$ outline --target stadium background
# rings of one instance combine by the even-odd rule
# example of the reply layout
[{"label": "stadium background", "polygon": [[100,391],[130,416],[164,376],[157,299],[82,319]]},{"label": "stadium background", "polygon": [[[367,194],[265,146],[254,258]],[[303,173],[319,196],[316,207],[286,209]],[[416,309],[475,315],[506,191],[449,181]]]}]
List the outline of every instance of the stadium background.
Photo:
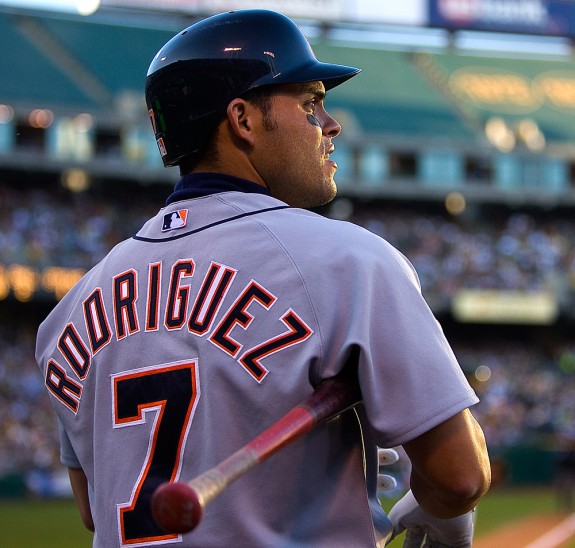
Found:
[{"label": "stadium background", "polygon": [[[483,400],[474,410],[486,431],[498,486],[553,485],[556,461],[575,439],[575,238],[575,71],[569,30],[530,29],[531,38],[518,48],[519,34],[502,47],[492,34],[470,34],[430,20],[427,34],[401,25],[341,23],[300,18],[319,59],[362,67],[362,74],[329,94],[328,108],[344,127],[334,155],[338,165],[339,198],[319,213],[358,223],[388,239],[412,260],[421,278],[424,294],[442,324],[466,374]],[[0,410],[0,497],[56,497],[70,494],[59,463],[55,423],[33,355],[36,327],[67,289],[115,243],[132,234],[163,202],[177,178],[177,171],[162,168],[143,100],[144,77],[150,60],[169,37],[208,12],[147,12],[109,3],[90,16],[0,6]],[[429,14],[441,7],[440,2],[429,2]],[[552,12],[557,2],[539,2]],[[575,4],[562,2],[568,16]]]}]

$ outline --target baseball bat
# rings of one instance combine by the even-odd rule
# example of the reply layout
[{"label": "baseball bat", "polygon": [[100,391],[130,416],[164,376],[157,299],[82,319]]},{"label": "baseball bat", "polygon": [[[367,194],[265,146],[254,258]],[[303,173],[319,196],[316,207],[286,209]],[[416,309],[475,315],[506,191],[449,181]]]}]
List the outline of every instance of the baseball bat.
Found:
[{"label": "baseball bat", "polygon": [[153,494],[151,501],[152,516],[159,527],[170,533],[186,533],[192,531],[201,521],[206,505],[224,491],[227,486],[241,477],[256,465],[262,462],[292,442],[306,434],[318,425],[325,422],[358,403],[361,399],[359,388],[356,382],[348,377],[335,377],[325,381],[306,399],[296,406],[256,437],[220,463],[188,482],[165,482],[158,487]]}]

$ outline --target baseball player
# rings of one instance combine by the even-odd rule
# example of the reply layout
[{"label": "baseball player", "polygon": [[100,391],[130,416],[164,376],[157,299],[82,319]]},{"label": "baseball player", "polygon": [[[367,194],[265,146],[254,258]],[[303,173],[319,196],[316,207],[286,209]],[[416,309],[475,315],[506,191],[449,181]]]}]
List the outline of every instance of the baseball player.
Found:
[{"label": "baseball player", "polygon": [[[380,547],[405,528],[412,538],[449,546],[469,546],[472,535],[472,510],[489,486],[489,464],[482,431],[467,409],[478,401],[422,295],[416,273],[407,259],[387,242],[358,226],[325,218],[307,210],[334,199],[337,165],[330,157],[341,126],[325,111],[325,93],[361,72],[356,68],[318,61],[300,29],[287,17],[267,10],[244,10],[212,16],[178,33],[154,57],[147,76],[146,98],[157,144],[165,166],[179,166],[182,177],[164,206],[135,236],[119,244],[63,298],[39,329],[36,356],[61,425],[61,460],[67,467],[84,524],[94,531],[94,546],[278,547]],[[362,388],[363,405],[317,428],[241,478],[208,506],[202,521],[191,534],[173,534],[160,529],[151,518],[150,499],[155,488],[164,481],[187,481],[223,460],[307,396],[324,380],[351,370]],[[412,463],[411,490],[387,518],[377,499],[377,447],[403,446]]]}]

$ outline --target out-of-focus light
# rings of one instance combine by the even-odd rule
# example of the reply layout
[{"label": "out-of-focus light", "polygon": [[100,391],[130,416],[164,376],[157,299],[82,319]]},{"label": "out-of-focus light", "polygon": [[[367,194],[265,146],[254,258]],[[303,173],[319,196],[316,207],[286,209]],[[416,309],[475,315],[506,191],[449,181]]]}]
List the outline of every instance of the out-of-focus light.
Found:
[{"label": "out-of-focus light", "polygon": [[530,119],[524,119],[519,122],[517,126],[517,134],[529,149],[533,151],[540,151],[544,149],[546,144],[545,138],[536,122]]},{"label": "out-of-focus light", "polygon": [[8,123],[12,120],[14,116],[14,112],[13,108],[8,105],[2,104],[0,104],[0,123]]},{"label": "out-of-focus light", "polygon": [[100,5],[100,0],[76,0],[76,7],[79,14],[86,16],[91,15],[99,9]]},{"label": "out-of-focus light", "polygon": [[54,293],[54,294],[59,301],[86,272],[82,269],[73,269],[58,267],[46,267],[41,274],[41,285],[46,291]]},{"label": "out-of-focus light", "polygon": [[464,196],[459,192],[450,192],[446,197],[444,202],[447,212],[452,215],[456,216],[461,215],[465,211],[466,207],[466,201]]},{"label": "out-of-focus light", "polygon": [[15,297],[18,301],[25,302],[30,301],[37,288],[38,283],[37,276],[34,270],[30,267],[17,264],[13,264],[8,269],[8,276],[9,282]]},{"label": "out-of-focus light", "polygon": [[29,113],[28,122],[31,127],[45,129],[51,126],[54,121],[54,116],[51,110],[45,109],[36,109]]},{"label": "out-of-focus light", "polygon": [[330,217],[340,220],[349,220],[349,219],[353,213],[353,204],[350,199],[344,198],[338,198],[331,204],[330,211]]},{"label": "out-of-focus light", "polygon": [[18,8],[46,10],[51,11],[71,13],[76,13],[87,16],[92,14],[100,8],[101,0],[0,0],[1,5],[13,6]]},{"label": "out-of-focus light", "polygon": [[487,366],[483,365],[481,365],[476,368],[475,372],[475,376],[478,381],[483,382],[487,382],[491,377],[491,369]]},{"label": "out-of-focus light", "polygon": [[498,117],[492,117],[486,122],[485,131],[486,136],[490,143],[502,152],[510,152],[515,147],[516,139],[514,132],[511,130],[503,119]]},{"label": "out-of-focus light", "polygon": [[89,175],[82,169],[71,169],[62,173],[61,180],[62,185],[67,189],[73,192],[77,193],[82,192],[88,189],[90,185]]},{"label": "out-of-focus light", "polygon": [[93,128],[94,124],[94,120],[92,116],[87,113],[77,115],[74,119],[74,122],[76,130],[82,133],[87,133]]}]

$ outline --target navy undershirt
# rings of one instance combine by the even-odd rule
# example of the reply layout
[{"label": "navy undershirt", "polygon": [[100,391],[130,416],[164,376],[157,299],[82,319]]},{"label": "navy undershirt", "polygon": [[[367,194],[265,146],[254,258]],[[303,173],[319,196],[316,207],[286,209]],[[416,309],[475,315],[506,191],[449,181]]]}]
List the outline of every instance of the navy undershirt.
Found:
[{"label": "navy undershirt", "polygon": [[174,191],[166,200],[166,205],[182,200],[187,199],[200,197],[216,193],[230,191],[237,191],[247,193],[257,193],[270,195],[269,190],[265,187],[256,183],[229,175],[217,173],[192,173],[182,177],[175,186]]}]

